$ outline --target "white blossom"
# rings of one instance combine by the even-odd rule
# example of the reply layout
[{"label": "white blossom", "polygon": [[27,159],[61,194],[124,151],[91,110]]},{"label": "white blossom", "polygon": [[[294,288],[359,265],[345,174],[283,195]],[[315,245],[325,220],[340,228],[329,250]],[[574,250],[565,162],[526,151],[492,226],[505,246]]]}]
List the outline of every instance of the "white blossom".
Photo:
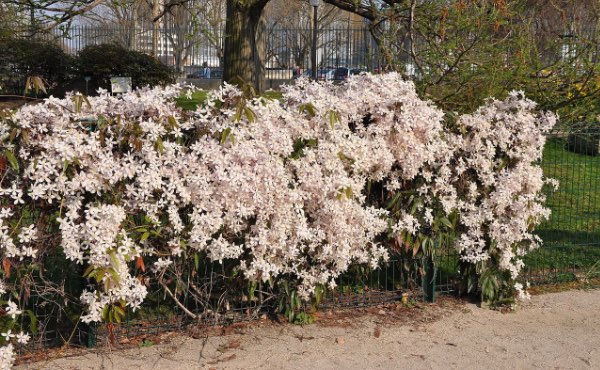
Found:
[{"label": "white blossom", "polygon": [[8,341],[12,338],[15,337],[15,334],[12,334],[12,330],[10,329],[5,332],[0,333],[1,336],[4,337],[5,340]]},{"label": "white blossom", "polygon": [[[81,301],[88,307],[83,322],[101,321],[104,306],[122,301],[135,310],[148,294],[145,286],[129,270],[135,258],[143,255],[152,258],[152,272],[163,273],[167,267],[202,251],[212,261],[236,260],[248,280],[266,280],[284,275],[298,278],[299,293],[308,298],[319,284],[335,285],[334,280],[356,262],[376,267],[390,255],[381,238],[389,231],[416,235],[429,230],[440,216],[459,215],[461,234],[455,246],[464,261],[475,263],[489,260],[489,240],[493,240],[500,251],[500,268],[518,277],[525,252],[540,245],[530,228],[549,216],[540,190],[547,180],[536,162],[541,156],[545,134],[556,121],[552,114],[534,114],[535,104],[516,92],[503,101],[491,100],[472,114],[458,116],[455,130],[445,125],[444,112],[429,101],[419,98],[412,82],[402,80],[398,73],[353,76],[343,85],[315,83],[302,79],[295,85],[285,87],[281,102],[258,98],[244,101],[240,90],[227,84],[208,95],[206,103],[190,114],[176,107],[174,99],[182,93],[181,86],[146,88],[112,97],[103,89],[76,113],[71,96],[21,108],[9,118],[18,130],[27,130],[28,139],[16,154],[24,170],[17,176],[6,176],[0,186],[0,193],[10,199],[9,208],[0,209],[0,249],[7,257],[36,258],[35,241],[43,231],[32,225],[11,229],[18,207],[40,201],[60,208],[58,219],[61,246],[68,259],[104,272],[98,290],[81,294]],[[387,192],[409,190],[421,199],[414,208],[407,197],[400,198],[398,213],[368,202],[368,185],[379,181]],[[15,147],[6,134],[12,128],[0,120],[0,136],[3,149]],[[80,122],[82,116],[100,120],[93,131]],[[12,310],[9,315],[20,313],[15,304]],[[238,104],[245,104],[240,117]]]},{"label": "white blossom", "polygon": [[30,338],[30,337],[28,334],[21,331],[20,333],[15,335],[15,337],[18,343],[22,344],[26,344],[29,342]]},{"label": "white blossom", "polygon": [[11,316],[12,319],[15,319],[16,316],[21,314],[22,312],[23,311],[19,310],[17,305],[13,302],[9,300],[7,303],[7,306],[5,307],[6,313],[7,315]]},{"label": "white blossom", "polygon": [[0,370],[8,370],[12,369],[15,358],[14,350],[12,344],[8,344],[2,347],[0,347]]}]

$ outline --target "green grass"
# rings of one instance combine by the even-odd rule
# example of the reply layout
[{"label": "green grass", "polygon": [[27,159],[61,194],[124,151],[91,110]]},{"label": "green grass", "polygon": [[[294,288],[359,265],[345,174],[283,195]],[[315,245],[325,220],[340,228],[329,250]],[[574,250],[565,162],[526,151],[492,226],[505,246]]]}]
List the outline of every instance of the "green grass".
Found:
[{"label": "green grass", "polygon": [[544,222],[538,227],[536,232],[544,241],[543,247],[527,256],[525,260],[529,270],[547,273],[563,278],[566,272],[583,272],[593,267],[596,262],[600,260],[600,156],[593,156],[575,153],[567,150],[567,137],[556,137],[549,139],[544,150],[542,165],[545,176],[559,180],[560,185],[557,191],[546,188],[547,198],[546,204],[552,211],[550,219]]},{"label": "green grass", "polygon": [[[185,97],[186,96],[181,96],[176,99],[178,108],[179,107],[185,110],[192,111],[196,109],[198,105],[203,103],[206,99],[208,92],[203,90],[193,92],[191,100]],[[282,98],[282,92],[270,90],[263,93],[262,96],[269,99],[278,100]]]},{"label": "green grass", "polygon": [[592,267],[596,262],[600,260],[600,246],[596,245],[581,245],[565,243],[559,246],[546,245],[528,255],[525,260],[528,267],[533,270],[566,271],[581,271]]},{"label": "green grass", "polygon": [[557,244],[567,243],[580,244],[600,243],[600,156],[593,156],[574,153],[566,149],[566,138],[551,138],[546,145],[542,165],[546,177],[557,179],[561,183],[557,192],[547,188],[547,206],[553,211],[549,221],[544,222],[538,229],[545,241]]},{"label": "green grass", "polygon": [[200,90],[193,93],[191,99],[187,98],[183,95],[176,99],[177,103],[177,106],[185,110],[192,111],[196,109],[197,105],[205,101],[207,95],[207,91]]},{"label": "green grass", "polygon": [[268,98],[274,100],[278,100],[282,99],[283,95],[280,91],[279,91],[270,90],[265,92],[261,95],[264,96],[266,98]]}]

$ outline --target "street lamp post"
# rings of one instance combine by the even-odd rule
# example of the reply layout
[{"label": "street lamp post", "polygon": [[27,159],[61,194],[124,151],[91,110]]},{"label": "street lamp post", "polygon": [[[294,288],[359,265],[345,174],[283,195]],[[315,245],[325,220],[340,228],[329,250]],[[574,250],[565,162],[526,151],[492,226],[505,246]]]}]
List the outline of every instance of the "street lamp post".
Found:
[{"label": "street lamp post", "polygon": [[89,84],[90,79],[91,81],[91,76],[86,76],[84,77],[85,83],[85,95],[88,96],[89,96],[88,86]]},{"label": "street lamp post", "polygon": [[317,69],[317,9],[320,3],[320,0],[310,0],[310,5],[313,6],[314,11],[313,12],[312,45],[312,51],[311,55],[312,63],[312,77],[315,82],[318,78]]}]

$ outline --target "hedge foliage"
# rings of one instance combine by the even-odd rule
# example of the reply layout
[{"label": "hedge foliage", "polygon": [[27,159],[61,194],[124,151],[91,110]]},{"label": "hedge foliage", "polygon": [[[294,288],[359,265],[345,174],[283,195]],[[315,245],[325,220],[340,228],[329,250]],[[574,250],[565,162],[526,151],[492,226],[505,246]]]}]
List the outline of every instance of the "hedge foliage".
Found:
[{"label": "hedge foliage", "polygon": [[91,94],[99,88],[110,89],[110,77],[125,76],[132,78],[133,88],[147,86],[165,85],[174,82],[172,69],[151,56],[113,44],[91,45],[85,48],[75,57],[68,54],[56,44],[46,41],[19,39],[0,40],[0,94],[23,94],[28,76],[41,76],[46,83],[46,90],[48,95],[62,96],[68,91],[74,90],[85,91],[85,76],[91,77],[88,88]]}]

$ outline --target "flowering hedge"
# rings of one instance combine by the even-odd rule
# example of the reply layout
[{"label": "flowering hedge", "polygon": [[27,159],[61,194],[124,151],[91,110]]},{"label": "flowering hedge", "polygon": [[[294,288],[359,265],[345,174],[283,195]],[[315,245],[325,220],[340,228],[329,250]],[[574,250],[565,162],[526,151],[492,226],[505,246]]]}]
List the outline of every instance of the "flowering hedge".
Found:
[{"label": "flowering hedge", "polygon": [[[9,364],[14,341],[26,342],[26,333],[15,337],[10,330],[17,328],[15,317],[26,307],[23,285],[11,280],[11,271],[37,262],[56,248],[64,251],[64,258],[85,266],[84,276],[95,282],[95,288],[84,291],[80,299],[88,307],[82,321],[119,320],[126,306],[137,309],[146,297],[148,280],[159,280],[166,291],[176,296],[177,284],[164,278],[197,264],[198,255],[212,261],[233,263],[249,282],[271,281],[283,276],[295,280],[298,294],[308,299],[319,286],[335,287],[335,279],[353,264],[368,264],[375,268],[399,247],[427,253],[449,241],[443,236],[450,232],[460,235],[452,245],[466,263],[481,264],[497,256],[497,269],[508,272],[518,293],[525,294],[517,281],[522,265],[521,257],[541,242],[531,231],[533,227],[549,214],[540,191],[546,181],[537,162],[541,157],[545,133],[555,124],[554,115],[535,113],[535,104],[516,92],[503,101],[491,100],[472,114],[459,116],[446,115],[430,102],[418,98],[412,83],[403,81],[398,74],[368,75],[352,77],[345,85],[301,81],[284,89],[283,100],[249,99],[231,85],[210,93],[205,103],[194,112],[181,111],[174,102],[183,90],[178,86],[140,90],[114,97],[104,92],[95,98],[72,95],[63,100],[51,98],[9,114],[0,122],[1,169],[0,249],[3,256],[3,279],[0,283],[5,313],[0,320],[5,345],[0,360]],[[382,196],[372,196],[375,187]]]}]

